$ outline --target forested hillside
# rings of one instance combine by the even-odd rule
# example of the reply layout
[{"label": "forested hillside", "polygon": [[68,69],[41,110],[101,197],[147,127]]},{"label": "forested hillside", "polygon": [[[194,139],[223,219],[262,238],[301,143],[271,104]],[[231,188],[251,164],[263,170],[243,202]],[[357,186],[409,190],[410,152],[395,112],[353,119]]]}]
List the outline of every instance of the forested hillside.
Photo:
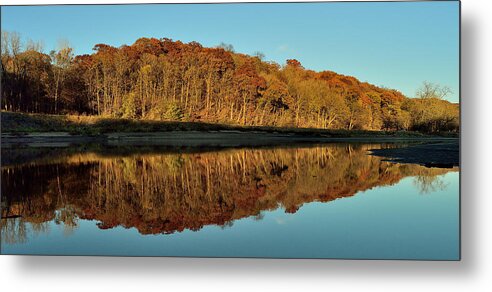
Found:
[{"label": "forested hillside", "polygon": [[118,48],[103,44],[95,44],[93,54],[75,56],[70,46],[62,46],[46,55],[38,44],[31,42],[23,45],[17,33],[2,32],[2,53],[1,57],[2,75],[2,109],[15,112],[94,115],[116,118],[208,122],[240,125],[345,129],[390,130],[416,130],[426,132],[459,131],[459,106],[442,99],[449,92],[445,87],[425,82],[415,98],[408,98],[396,90],[378,87],[331,71],[316,72],[303,67],[299,61],[292,59],[281,65],[263,60],[261,52],[251,56],[234,52],[231,46],[207,48],[196,42],[186,43],[169,39],[141,38],[131,45],[125,45]]}]

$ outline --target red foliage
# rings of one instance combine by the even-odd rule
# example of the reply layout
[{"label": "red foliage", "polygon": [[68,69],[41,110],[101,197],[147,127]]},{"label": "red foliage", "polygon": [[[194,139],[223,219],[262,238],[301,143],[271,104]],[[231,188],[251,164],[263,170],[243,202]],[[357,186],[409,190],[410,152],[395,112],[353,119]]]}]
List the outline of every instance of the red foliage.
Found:
[{"label": "red foliage", "polygon": [[287,59],[286,62],[287,65],[290,66],[301,68],[303,68],[301,64],[298,60],[294,59]]}]

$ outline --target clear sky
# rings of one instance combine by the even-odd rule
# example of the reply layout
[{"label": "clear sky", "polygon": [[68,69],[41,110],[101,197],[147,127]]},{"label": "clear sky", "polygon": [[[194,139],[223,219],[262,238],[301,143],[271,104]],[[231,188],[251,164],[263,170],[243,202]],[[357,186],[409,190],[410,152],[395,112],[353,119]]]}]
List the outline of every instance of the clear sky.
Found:
[{"label": "clear sky", "polygon": [[298,59],[304,67],[318,71],[331,70],[342,74],[354,76],[363,81],[400,90],[409,97],[413,97],[416,90],[424,80],[448,86],[454,91],[447,99],[457,103],[459,95],[459,3],[455,1],[436,1],[432,2],[321,3],[231,4],[194,4],[67,6],[28,6],[2,7],[1,16],[2,30],[19,32],[23,38],[43,41],[46,52],[57,47],[58,40],[67,39],[78,54],[91,53],[93,46],[99,42],[116,46],[131,44],[140,37],[165,37],[185,42],[196,41],[205,46],[216,46],[222,42],[232,44],[237,52],[251,54],[257,51],[264,53],[267,59],[282,64],[289,58]]}]

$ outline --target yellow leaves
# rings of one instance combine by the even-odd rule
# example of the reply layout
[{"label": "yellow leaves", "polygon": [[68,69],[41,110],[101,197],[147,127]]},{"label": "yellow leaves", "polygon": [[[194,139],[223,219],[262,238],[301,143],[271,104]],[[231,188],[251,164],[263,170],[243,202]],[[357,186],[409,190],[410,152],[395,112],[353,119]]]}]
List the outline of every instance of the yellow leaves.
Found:
[{"label": "yellow leaves", "polygon": [[145,65],[140,68],[140,73],[145,76],[149,75],[152,69],[152,66],[150,65]]}]

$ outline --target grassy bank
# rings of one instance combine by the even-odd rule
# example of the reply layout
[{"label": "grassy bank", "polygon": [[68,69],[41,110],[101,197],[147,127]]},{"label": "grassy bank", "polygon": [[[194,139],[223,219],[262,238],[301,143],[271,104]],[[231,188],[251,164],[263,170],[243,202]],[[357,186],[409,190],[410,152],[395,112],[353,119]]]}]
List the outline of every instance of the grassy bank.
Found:
[{"label": "grassy bank", "polygon": [[[271,133],[295,133],[301,135],[321,135],[331,137],[386,137],[390,136],[401,137],[421,137],[430,136],[418,132],[402,131],[386,131],[336,130],[305,128],[282,128],[259,126],[244,126],[194,122],[155,121],[149,120],[136,120],[108,118],[93,116],[58,115],[31,114],[7,112],[1,112],[1,121],[2,133],[8,133],[21,135],[28,133],[57,132],[67,132],[74,135],[87,135],[94,136],[111,133],[120,132],[135,132],[144,133],[159,132],[182,131],[233,131],[250,132],[257,131]],[[443,133],[439,136],[453,137],[458,135],[455,133]]]}]

